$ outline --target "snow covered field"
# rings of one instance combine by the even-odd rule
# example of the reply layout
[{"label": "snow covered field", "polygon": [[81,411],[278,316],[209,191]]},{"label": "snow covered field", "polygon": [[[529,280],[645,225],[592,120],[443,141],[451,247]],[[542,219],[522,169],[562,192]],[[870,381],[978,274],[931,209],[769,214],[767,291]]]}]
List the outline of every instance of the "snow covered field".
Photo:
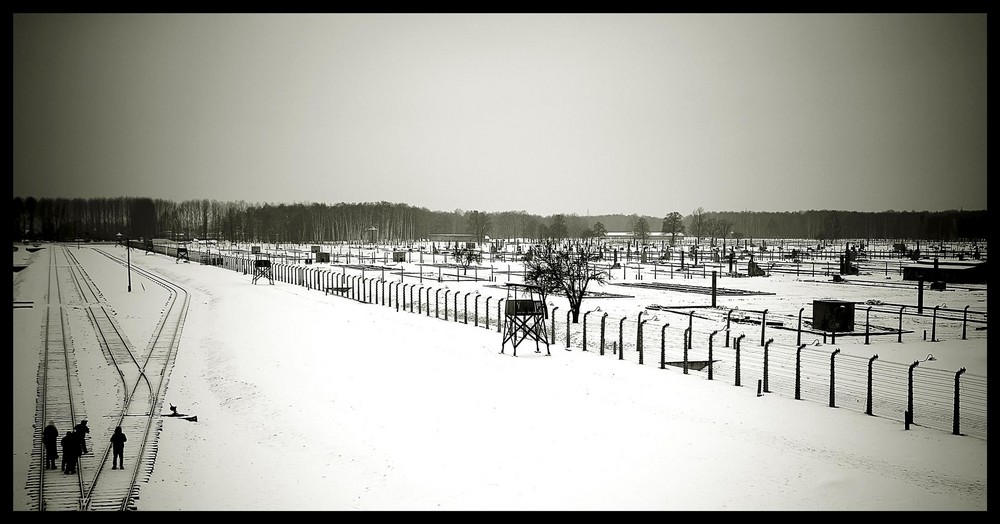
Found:
[{"label": "snow covered field", "polygon": [[[987,441],[921,427],[904,430],[902,422],[785,398],[669,370],[553,346],[550,358],[523,349],[516,358],[500,353],[500,332],[358,302],[283,283],[252,285],[250,275],[195,263],[186,264],[133,250],[131,263],[161,275],[192,293],[192,303],[165,399],[199,421],[165,419],[154,470],[136,505],[143,510],[987,510]],[[25,486],[31,443],[40,323],[50,244],[37,253],[14,252],[14,262],[28,267],[14,275],[14,301],[35,301],[35,308],[14,309],[14,510],[27,509]],[[123,247],[94,245],[71,249],[100,288],[133,344],[145,344],[163,302],[162,291],[134,273],[130,294],[123,269],[94,251],[98,248],[124,258]],[[722,305],[792,314],[820,298],[915,303],[913,296],[873,296],[872,287],[835,285],[822,278],[778,274],[767,278],[722,279],[719,286],[775,293],[719,299]],[[906,363],[935,355],[922,365],[986,375],[986,337],[927,342],[912,334],[905,343],[843,341],[843,351]],[[113,409],[103,357],[81,332],[74,335],[90,421]],[[633,316],[648,304],[706,302],[705,296],[609,286],[593,290],[630,293],[634,298],[587,299],[583,306]],[[986,310],[986,294],[951,290],[928,296],[928,303]],[[451,290],[505,296],[504,290],[476,283],[447,283]],[[899,280],[898,275],[862,275],[863,280]],[[565,312],[566,300],[555,296],[553,303]]]}]

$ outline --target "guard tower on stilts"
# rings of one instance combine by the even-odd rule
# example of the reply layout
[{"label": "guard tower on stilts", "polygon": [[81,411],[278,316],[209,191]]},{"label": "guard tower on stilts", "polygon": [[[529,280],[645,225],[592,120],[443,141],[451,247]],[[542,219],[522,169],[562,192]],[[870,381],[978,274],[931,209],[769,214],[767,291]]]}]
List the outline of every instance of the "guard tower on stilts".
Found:
[{"label": "guard tower on stilts", "polygon": [[541,289],[537,286],[528,284],[507,283],[508,292],[505,309],[505,329],[500,353],[504,353],[504,347],[508,340],[513,344],[513,356],[517,357],[516,348],[523,341],[529,338],[535,341],[536,353],[540,353],[539,341],[546,346],[546,354],[550,356],[548,339],[545,328],[545,320],[547,316],[547,308],[542,297]]},{"label": "guard tower on stilts", "polygon": [[273,282],[272,266],[268,255],[259,253],[259,247],[255,246],[254,254],[255,258],[254,265],[254,272],[252,282],[255,286],[259,279],[266,278],[272,286]]},{"label": "guard tower on stilts", "polygon": [[175,263],[179,263],[182,259],[186,263],[190,262],[188,249],[185,245],[177,247]]}]

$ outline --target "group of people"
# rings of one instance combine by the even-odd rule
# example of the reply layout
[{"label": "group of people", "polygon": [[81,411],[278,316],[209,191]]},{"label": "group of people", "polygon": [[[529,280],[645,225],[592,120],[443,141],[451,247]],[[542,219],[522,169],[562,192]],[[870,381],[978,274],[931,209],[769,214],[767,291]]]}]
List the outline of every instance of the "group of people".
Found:
[{"label": "group of people", "polygon": [[[57,445],[61,445],[62,451],[62,458],[61,469],[66,474],[76,474],[80,455],[88,453],[86,436],[90,431],[86,420],[82,420],[72,431],[67,431],[64,437],[59,441],[59,432],[52,420],[43,430],[43,442],[45,449],[45,469],[56,469],[55,461],[59,456]],[[111,439],[113,454],[113,469],[123,468],[123,455],[124,445],[127,440],[119,425]]]},{"label": "group of people", "polygon": [[43,430],[43,441],[45,448],[45,469],[56,469],[55,460],[59,457],[57,445],[61,443],[62,451],[62,457],[61,470],[67,474],[76,473],[79,456],[88,453],[86,440],[86,436],[90,430],[87,424],[87,420],[83,420],[71,431],[67,431],[63,438],[59,441],[59,432],[52,420]]}]

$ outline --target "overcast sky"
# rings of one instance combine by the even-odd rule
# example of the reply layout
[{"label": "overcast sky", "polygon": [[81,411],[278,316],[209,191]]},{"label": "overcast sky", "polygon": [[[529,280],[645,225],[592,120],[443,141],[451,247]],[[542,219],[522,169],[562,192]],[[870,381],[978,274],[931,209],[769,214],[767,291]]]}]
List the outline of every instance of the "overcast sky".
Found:
[{"label": "overcast sky", "polygon": [[692,211],[907,210],[987,209],[987,14],[408,14],[14,14],[13,19],[13,192],[15,197],[147,197],[173,200],[208,199],[262,203],[390,201],[438,210],[525,211],[534,214],[688,214]]}]

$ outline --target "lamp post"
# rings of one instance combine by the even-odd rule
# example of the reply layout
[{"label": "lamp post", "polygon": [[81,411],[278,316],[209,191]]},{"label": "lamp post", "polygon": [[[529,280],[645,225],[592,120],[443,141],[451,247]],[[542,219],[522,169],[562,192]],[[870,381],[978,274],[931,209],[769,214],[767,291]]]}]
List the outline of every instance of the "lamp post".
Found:
[{"label": "lamp post", "polygon": [[132,289],[131,282],[131,276],[130,253],[130,247],[128,237],[126,237],[125,241],[125,245],[127,256],[128,278],[128,292],[130,293]]}]

